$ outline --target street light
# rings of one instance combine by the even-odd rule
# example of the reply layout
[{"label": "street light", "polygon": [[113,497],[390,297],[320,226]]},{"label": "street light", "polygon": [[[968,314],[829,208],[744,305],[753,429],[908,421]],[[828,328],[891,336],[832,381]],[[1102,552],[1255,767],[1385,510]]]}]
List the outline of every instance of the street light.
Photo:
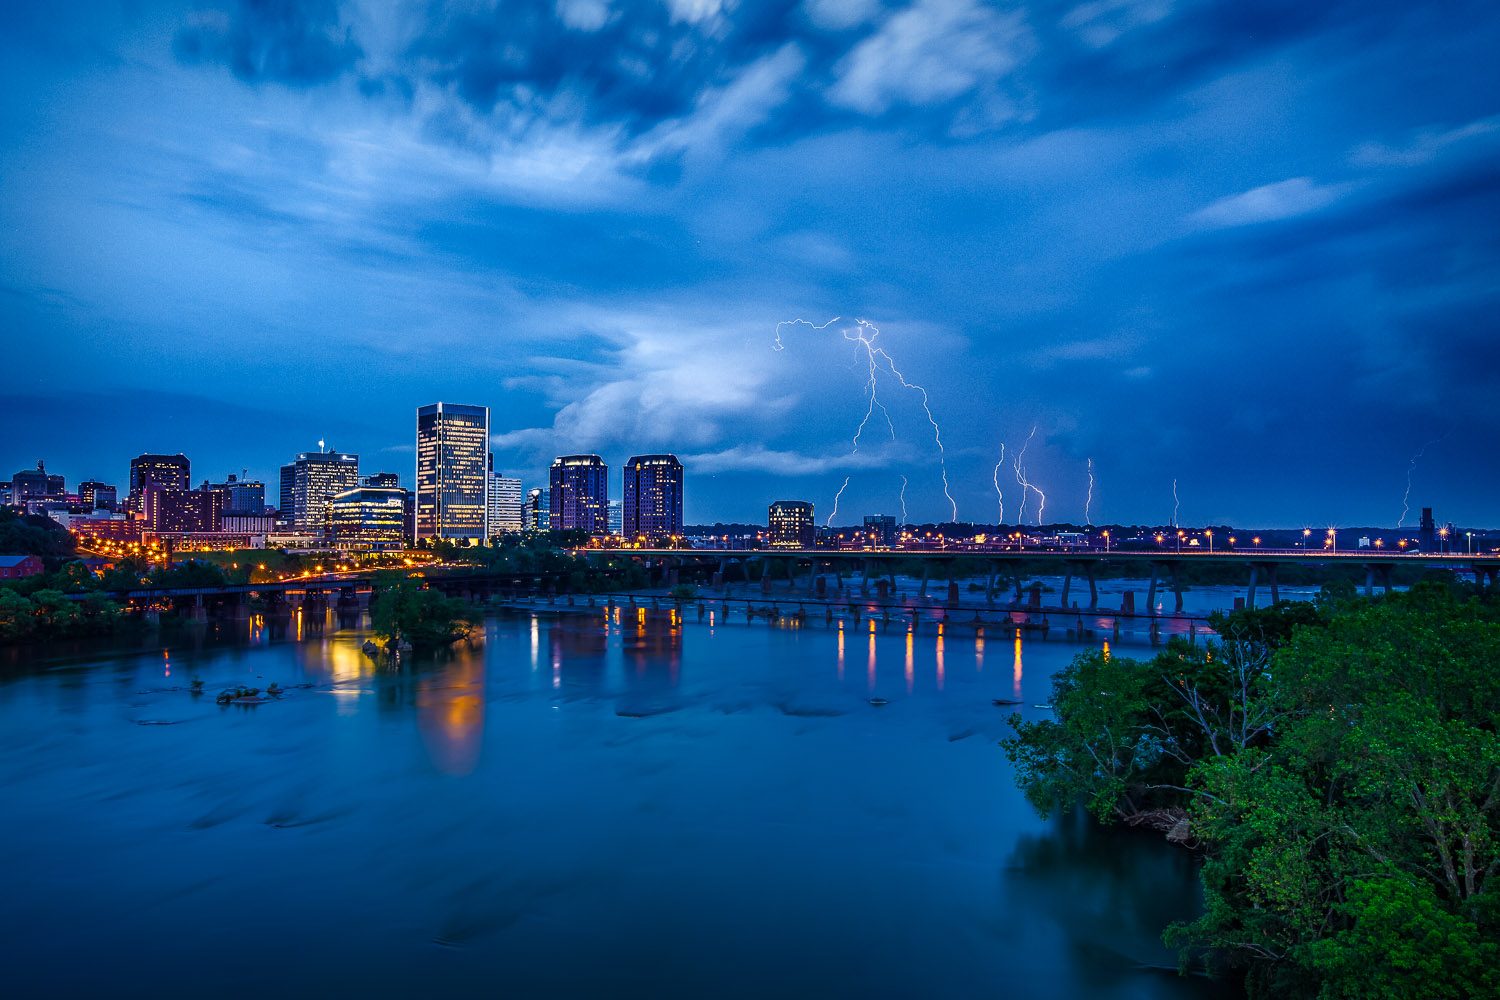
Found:
[{"label": "street light", "polygon": [[1303,544],[1305,553],[1308,550],[1311,531],[1310,528],[1305,528],[1303,532],[1304,540]]},{"label": "street light", "polygon": [[1468,554],[1472,557],[1472,543],[1473,531],[1467,531],[1466,535],[1468,539]]}]

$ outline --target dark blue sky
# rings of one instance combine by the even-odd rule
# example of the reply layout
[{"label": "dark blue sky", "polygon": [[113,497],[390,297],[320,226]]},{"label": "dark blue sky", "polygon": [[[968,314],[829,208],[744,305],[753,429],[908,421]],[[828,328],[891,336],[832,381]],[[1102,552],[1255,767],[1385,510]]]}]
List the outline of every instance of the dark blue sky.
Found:
[{"label": "dark blue sky", "polygon": [[[1492,2],[1429,4],[1104,0],[1062,5],[880,0],[420,3],[260,1],[220,4],[6,5],[0,19],[0,313],[8,370],[0,389],[0,475],[46,458],[51,471],[123,482],[131,455],[186,451],[198,481],[246,468],[260,477],[320,440],[410,478],[415,407],[438,399],[491,406],[497,465],[537,486],[554,454],[675,451],[688,467],[687,520],[761,520],[771,498],[812,498],[823,520],[847,475],[839,519],[884,510],[924,521],[950,516],[931,425],[879,355],[874,411],[859,316],[909,383],[922,385],[942,434],[949,490],[961,520],[994,520],[997,477],[1012,521],[1022,495],[1011,460],[1034,428],[1024,472],[1047,495],[1046,518],[1082,521],[1092,458],[1095,521],[1166,521],[1175,478],[1183,523],[1395,525],[1414,452],[1412,500],[1462,524],[1499,524],[1500,462],[1500,9]],[[847,319],[819,331],[778,321]]]}]

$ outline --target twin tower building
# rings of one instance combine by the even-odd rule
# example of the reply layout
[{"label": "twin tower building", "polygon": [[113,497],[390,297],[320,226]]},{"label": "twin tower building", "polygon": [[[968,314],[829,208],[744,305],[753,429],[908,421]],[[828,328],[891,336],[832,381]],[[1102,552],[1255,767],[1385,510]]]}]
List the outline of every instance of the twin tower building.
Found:
[{"label": "twin tower building", "polygon": [[[609,466],[597,455],[559,456],[550,466],[548,490],[532,489],[529,502],[522,499],[522,483],[495,473],[489,447],[489,408],[440,402],[417,409],[415,504],[415,537],[480,540],[525,528],[578,529],[599,536],[614,534],[610,525]],[[670,543],[683,534],[683,466],[673,454],[630,457],[622,471],[621,522],[617,532],[629,542]]]}]

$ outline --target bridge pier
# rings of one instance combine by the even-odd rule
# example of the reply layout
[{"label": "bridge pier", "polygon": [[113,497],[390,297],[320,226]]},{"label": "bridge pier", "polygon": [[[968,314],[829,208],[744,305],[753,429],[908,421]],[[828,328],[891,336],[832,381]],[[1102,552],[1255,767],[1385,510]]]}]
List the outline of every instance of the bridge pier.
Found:
[{"label": "bridge pier", "polygon": [[924,558],[921,562],[921,581],[919,591],[919,598],[926,601],[928,594],[929,570],[929,563]]},{"label": "bridge pier", "polygon": [[[1154,618],[1156,615],[1156,593],[1159,571],[1159,564],[1153,561],[1148,564],[1150,571],[1150,581],[1149,581],[1147,602],[1150,615]],[[1155,627],[1153,624],[1153,632]]]}]

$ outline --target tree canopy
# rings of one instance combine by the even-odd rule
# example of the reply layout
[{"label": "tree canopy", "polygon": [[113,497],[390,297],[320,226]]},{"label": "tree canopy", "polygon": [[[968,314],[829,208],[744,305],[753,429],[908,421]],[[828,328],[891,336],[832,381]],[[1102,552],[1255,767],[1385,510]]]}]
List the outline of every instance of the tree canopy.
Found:
[{"label": "tree canopy", "polygon": [[1335,600],[1222,617],[1222,641],[1197,648],[1177,641],[1146,663],[1088,652],[1054,679],[1055,720],[1026,723],[1013,716],[1016,736],[1004,742],[1029,800],[1044,813],[1082,801],[1104,822],[1166,815],[1179,835],[1204,848],[1205,914],[1168,934],[1189,953],[1244,970],[1251,995],[1285,997],[1481,997],[1500,993],[1500,888],[1500,611],[1493,601],[1460,600],[1448,586],[1423,585],[1376,602]]}]

